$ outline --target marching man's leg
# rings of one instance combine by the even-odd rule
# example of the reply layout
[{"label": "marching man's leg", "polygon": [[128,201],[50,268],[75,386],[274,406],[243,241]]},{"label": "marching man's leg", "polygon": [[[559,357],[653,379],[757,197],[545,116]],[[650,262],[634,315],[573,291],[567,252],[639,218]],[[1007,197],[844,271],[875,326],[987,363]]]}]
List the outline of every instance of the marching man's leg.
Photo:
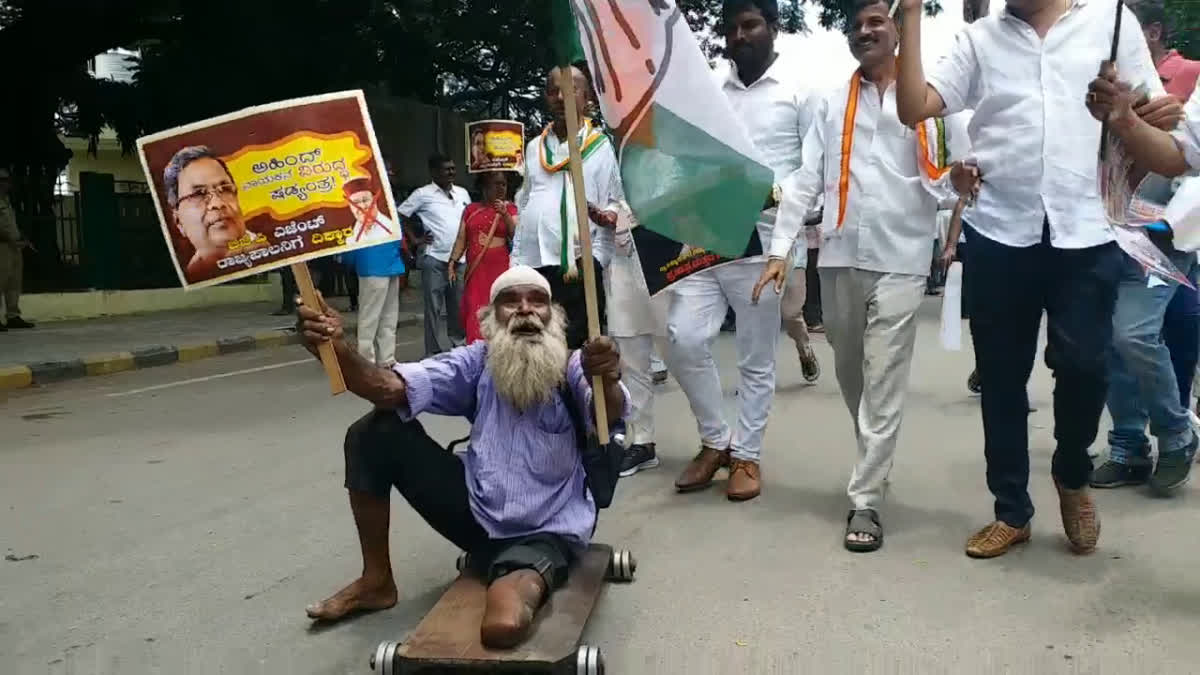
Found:
[{"label": "marching man's leg", "polygon": [[807,275],[805,267],[797,267],[790,272],[786,288],[781,301],[781,312],[784,329],[795,344],[805,380],[811,383],[816,381],[820,375],[819,364],[810,344],[809,333],[804,314],[807,297]]},{"label": "marching man's leg", "polygon": [[627,420],[629,436],[627,449],[621,468],[621,477],[628,477],[641,470],[657,467],[659,462],[654,441],[654,386],[651,369],[654,340],[652,335],[640,335],[632,337],[616,337],[622,360],[624,381],[630,394],[632,414]]},{"label": "marching man's leg", "polygon": [[866,551],[877,550],[884,540],[878,514],[884,500],[886,482],[892,466],[902,419],[917,326],[916,313],[922,301],[925,280],[919,275],[883,274],[858,270],[864,281],[866,319],[861,341],[861,358],[862,385],[856,418],[859,456],[848,486],[848,492],[856,517],[866,517],[873,522],[864,530],[847,531],[846,544],[851,550]]},{"label": "marching man's leg", "polygon": [[724,419],[722,390],[718,371],[711,352],[712,341],[720,330],[728,305],[714,270],[698,273],[679,282],[673,287],[668,318],[669,347],[667,355],[668,365],[687,397],[698,424],[702,447],[700,451],[676,480],[675,486],[681,492],[701,489],[710,485],[717,470],[729,464],[729,449],[732,433]]},{"label": "marching man's leg", "polygon": [[727,495],[732,500],[747,500],[757,497],[761,491],[760,456],[775,389],[775,356],[779,332],[781,298],[773,286],[764,287],[756,305],[751,299],[754,286],[762,272],[762,263],[733,263],[715,270],[736,316],[736,340],[740,378],[738,424],[731,445],[731,464]]}]

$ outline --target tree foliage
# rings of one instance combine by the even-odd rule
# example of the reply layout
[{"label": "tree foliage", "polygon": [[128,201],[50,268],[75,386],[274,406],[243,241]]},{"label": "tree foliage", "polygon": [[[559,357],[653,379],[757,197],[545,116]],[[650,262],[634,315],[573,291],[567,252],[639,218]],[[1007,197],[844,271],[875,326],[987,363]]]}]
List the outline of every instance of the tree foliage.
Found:
[{"label": "tree foliage", "polygon": [[1179,50],[1181,54],[1192,59],[1200,59],[1200,3],[1196,0],[1166,0],[1164,4],[1172,25],[1172,31],[1171,42],[1173,47]]},{"label": "tree foliage", "polygon": [[[59,131],[94,138],[106,127],[114,130],[128,150],[137,136],[256,104],[329,91],[357,88],[453,108],[469,116],[509,116],[529,121],[537,117],[544,70],[551,63],[548,0],[208,0],[203,3],[175,0],[0,0],[0,58],[7,64],[6,93],[16,105],[3,106],[5,142],[0,145],[0,164],[63,166],[67,159],[56,137]],[[781,0],[781,26],[785,32],[806,32],[812,8],[820,26],[840,28],[851,0]],[[720,54],[719,19],[724,0],[677,0],[708,55],[714,58]],[[94,55],[119,46],[139,51],[133,83],[122,83],[90,77],[84,65]]]}]

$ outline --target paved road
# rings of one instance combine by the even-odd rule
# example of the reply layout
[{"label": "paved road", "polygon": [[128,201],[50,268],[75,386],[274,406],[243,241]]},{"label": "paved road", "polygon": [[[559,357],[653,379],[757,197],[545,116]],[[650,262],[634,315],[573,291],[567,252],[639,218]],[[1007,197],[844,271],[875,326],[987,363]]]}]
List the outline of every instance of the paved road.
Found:
[{"label": "paved road", "polygon": [[[695,449],[695,432],[685,400],[673,382],[665,385],[658,409],[663,467],[622,482],[616,507],[603,514],[597,539],[633,549],[641,560],[636,584],[610,587],[596,610],[585,639],[602,646],[613,673],[1188,673],[1200,670],[1200,581],[1194,571],[1200,556],[1195,495],[1161,501],[1133,491],[1101,495],[1104,529],[1098,554],[1082,559],[1066,554],[1050,479],[1049,376],[1039,367],[1033,385],[1034,500],[1041,508],[1031,546],[998,560],[972,562],[961,553],[965,538],[991,514],[983,479],[978,404],[963,389],[971,355],[940,350],[932,302],[927,307],[886,518],[887,545],[876,555],[850,555],[839,546],[846,510],[843,490],[853,455],[850,422],[833,381],[830,349],[817,340],[826,373],[817,387],[803,386],[790,346],[780,343],[779,393],[767,440],[764,496],[747,504],[729,504],[717,490],[680,497],[670,483]],[[396,499],[391,540],[401,599],[395,609],[322,631],[313,631],[302,610],[358,573],[358,552],[341,482],[343,431],[367,406],[350,396],[328,397],[321,369],[297,348],[283,348],[56,385],[0,397],[0,549],[18,561],[0,559],[0,670],[6,673],[363,673],[368,654],[380,640],[403,638],[453,578],[455,553]],[[466,429],[462,421],[433,418],[427,423],[435,437],[452,439]],[[721,337],[720,362],[733,364],[732,341]],[[414,356],[420,337],[409,331],[401,351]],[[730,367],[725,372],[731,402],[736,379]]]}]

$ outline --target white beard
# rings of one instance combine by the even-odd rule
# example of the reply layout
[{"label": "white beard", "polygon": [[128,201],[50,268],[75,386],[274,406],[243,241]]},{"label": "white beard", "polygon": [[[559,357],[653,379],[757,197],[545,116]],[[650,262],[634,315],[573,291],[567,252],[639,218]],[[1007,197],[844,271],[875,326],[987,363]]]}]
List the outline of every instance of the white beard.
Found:
[{"label": "white beard", "polygon": [[[550,401],[565,380],[565,372],[570,353],[567,347],[565,336],[566,316],[561,307],[553,304],[550,325],[544,325],[539,318],[513,316],[507,326],[502,326],[496,318],[493,310],[489,305],[480,311],[481,330],[488,343],[487,364],[498,394],[519,411],[526,411],[537,405]],[[512,330],[521,325],[536,325],[542,332],[535,335],[517,335]]]}]

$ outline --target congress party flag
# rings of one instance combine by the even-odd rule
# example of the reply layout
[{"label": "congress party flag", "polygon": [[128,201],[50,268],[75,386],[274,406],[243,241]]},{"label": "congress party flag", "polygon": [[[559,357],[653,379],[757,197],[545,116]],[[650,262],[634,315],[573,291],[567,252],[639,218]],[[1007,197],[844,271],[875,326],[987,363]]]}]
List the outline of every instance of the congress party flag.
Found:
[{"label": "congress party flag", "polygon": [[[568,5],[574,16],[579,42],[589,67],[603,113],[617,147],[625,193],[640,228],[688,246],[691,254],[732,259],[744,256],[755,234],[755,225],[774,184],[773,171],[766,165],[725,97],[679,7],[671,0],[554,0]],[[563,53],[570,53],[574,39],[566,28],[558,28],[563,46]],[[562,16],[562,6],[555,8],[556,16]]]}]

